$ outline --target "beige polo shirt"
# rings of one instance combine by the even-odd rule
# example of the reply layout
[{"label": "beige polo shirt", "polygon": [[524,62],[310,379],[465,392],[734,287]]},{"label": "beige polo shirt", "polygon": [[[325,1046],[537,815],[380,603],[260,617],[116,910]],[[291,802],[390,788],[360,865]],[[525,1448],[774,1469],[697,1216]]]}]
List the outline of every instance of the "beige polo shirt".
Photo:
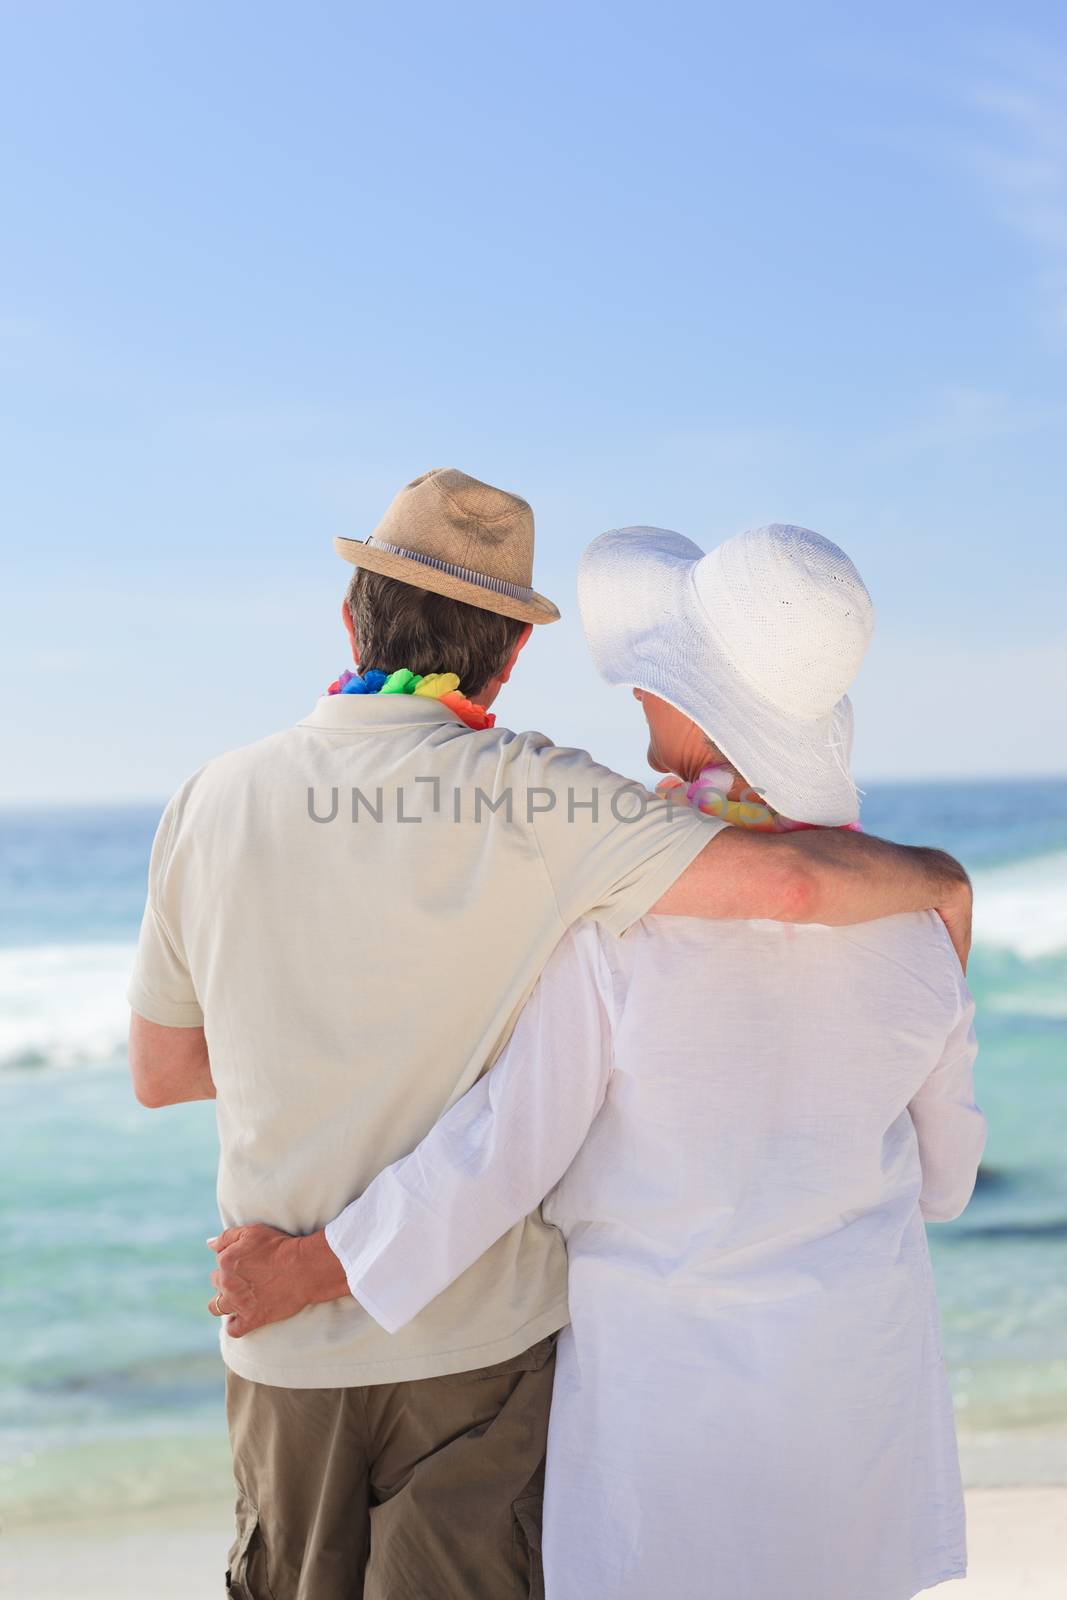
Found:
[{"label": "beige polo shirt", "polygon": [[[225,1226],[260,1221],[301,1234],[326,1225],[384,1167],[410,1151],[495,1057],[565,928],[586,915],[619,934],[643,915],[722,825],[657,799],[575,750],[556,748],[542,734],[468,729],[441,703],[415,696],[324,696],[300,725],[213,761],[185,784],[164,812],[151,857],[148,899],[129,999],[136,1012],[162,1025],[205,1027],[217,1096],[220,1212]],[[505,1360],[566,1323],[566,1261],[559,1234],[536,1213],[508,1233],[404,1330],[390,1337],[351,1298],[307,1309],[294,1318],[222,1344],[226,1364],[245,1378],[282,1386],[329,1387],[438,1376]]]}]

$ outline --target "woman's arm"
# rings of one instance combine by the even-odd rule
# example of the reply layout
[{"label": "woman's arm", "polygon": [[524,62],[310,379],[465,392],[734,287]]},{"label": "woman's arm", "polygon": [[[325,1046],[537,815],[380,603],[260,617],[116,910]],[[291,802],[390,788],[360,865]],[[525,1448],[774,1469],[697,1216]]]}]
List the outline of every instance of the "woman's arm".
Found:
[{"label": "woman's arm", "polygon": [[261,1225],[233,1229],[210,1242],[219,1254],[219,1267],[213,1277],[232,1338],[294,1314],[306,1305],[352,1294],[389,1333],[405,1325],[500,1237],[535,1209],[569,1167],[603,1102],[610,1071],[613,1010],[612,978],[594,924],[569,929],[545,968],[502,1055],[490,1071],[444,1115],[412,1153],[386,1169],[321,1233],[297,1239]]},{"label": "woman's arm", "polygon": [[327,1240],[344,1267],[351,1293],[389,1333],[405,1325],[512,1226],[526,1217],[561,1178],[580,1147],[604,1099],[610,1068],[612,1007],[611,982],[595,928],[589,925],[567,933],[543,974],[498,1062],[439,1122],[410,1156],[382,1172],[365,1193],[326,1228]]},{"label": "woman's arm", "polygon": [[960,1215],[971,1198],[986,1137],[986,1121],[974,1098],[973,1065],[978,1049],[973,1025],[974,1003],[964,991],[961,1013],[947,1041],[941,1059],[908,1106],[917,1133],[922,1174],[921,1211],[926,1221],[949,1221]]}]

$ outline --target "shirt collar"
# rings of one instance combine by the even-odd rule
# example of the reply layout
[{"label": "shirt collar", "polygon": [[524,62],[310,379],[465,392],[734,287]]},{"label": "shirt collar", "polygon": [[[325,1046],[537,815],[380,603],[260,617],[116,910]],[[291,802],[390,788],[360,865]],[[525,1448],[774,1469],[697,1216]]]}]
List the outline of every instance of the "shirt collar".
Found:
[{"label": "shirt collar", "polygon": [[337,731],[368,732],[409,727],[420,724],[449,724],[465,726],[452,709],[433,697],[401,694],[375,695],[338,693],[320,697],[311,711],[298,725]]}]

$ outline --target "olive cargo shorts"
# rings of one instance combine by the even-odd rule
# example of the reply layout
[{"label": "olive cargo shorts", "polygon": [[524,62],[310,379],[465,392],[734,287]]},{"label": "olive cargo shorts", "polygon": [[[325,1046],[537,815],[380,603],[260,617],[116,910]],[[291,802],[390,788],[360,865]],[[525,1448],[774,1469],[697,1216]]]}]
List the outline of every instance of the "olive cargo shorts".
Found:
[{"label": "olive cargo shorts", "polygon": [[227,1592],[241,1600],[465,1600],[539,1600],[543,1595],[540,1544],[544,1462],[555,1355],[554,1336],[500,1365],[439,1378],[351,1388],[295,1389],[258,1384],[227,1373],[227,1407],[237,1489],[237,1537],[230,1553]]}]

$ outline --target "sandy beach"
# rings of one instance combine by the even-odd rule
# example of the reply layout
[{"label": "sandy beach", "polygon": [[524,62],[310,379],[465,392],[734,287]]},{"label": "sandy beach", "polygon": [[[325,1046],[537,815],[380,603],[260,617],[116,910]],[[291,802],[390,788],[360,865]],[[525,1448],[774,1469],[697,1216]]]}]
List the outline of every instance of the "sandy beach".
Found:
[{"label": "sandy beach", "polygon": [[[228,1517],[217,1509],[198,1511],[189,1508],[164,1519],[149,1515],[108,1525],[40,1527],[11,1534],[0,1541],[0,1591],[23,1600],[68,1600],[73,1593],[81,1600],[132,1600],[149,1592],[155,1600],[207,1600],[221,1593],[223,1563],[231,1534]],[[1061,1600],[1067,1585],[1067,1487],[971,1490],[967,1495],[971,1576],[944,1592],[971,1600]]]},{"label": "sandy beach", "polygon": [[1042,1487],[1038,1488],[973,1490],[967,1494],[970,1577],[952,1591],[972,1600],[1050,1600],[1063,1595],[1067,1584],[1067,1487]]}]

